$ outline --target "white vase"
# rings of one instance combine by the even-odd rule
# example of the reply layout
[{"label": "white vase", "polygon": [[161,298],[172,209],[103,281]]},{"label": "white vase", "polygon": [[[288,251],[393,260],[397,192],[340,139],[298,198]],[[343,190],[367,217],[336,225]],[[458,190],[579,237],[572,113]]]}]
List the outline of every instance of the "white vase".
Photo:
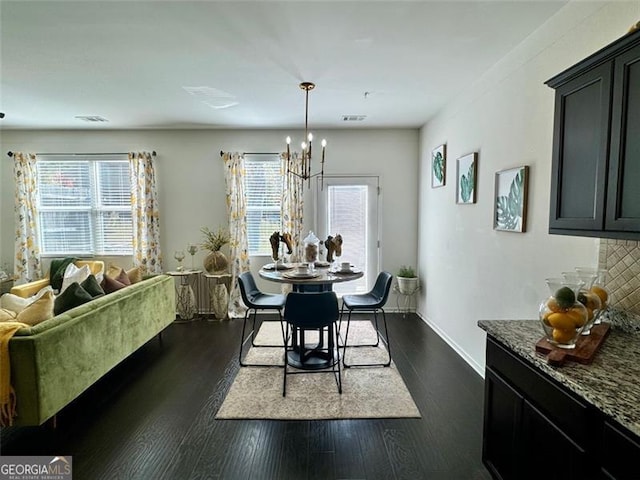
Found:
[{"label": "white vase", "polygon": [[398,289],[401,294],[410,295],[417,291],[418,283],[418,277],[397,277]]}]

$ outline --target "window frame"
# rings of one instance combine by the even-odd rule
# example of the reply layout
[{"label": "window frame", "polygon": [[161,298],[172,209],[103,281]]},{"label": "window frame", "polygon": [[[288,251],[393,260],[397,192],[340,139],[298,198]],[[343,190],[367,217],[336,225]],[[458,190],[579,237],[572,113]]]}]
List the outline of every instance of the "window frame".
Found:
[{"label": "window frame", "polygon": [[[128,205],[106,205],[103,200],[106,196],[106,192],[101,188],[99,164],[110,163],[126,164],[128,173],[130,169],[128,155],[124,154],[85,155],[79,154],[70,154],[68,155],[46,155],[38,156],[36,165],[37,173],[37,192],[36,201],[38,242],[41,257],[47,258],[65,256],[72,256],[82,258],[90,258],[98,256],[120,257],[121,256],[133,256],[133,213],[130,195]],[[42,199],[41,176],[42,171],[41,164],[72,162],[87,162],[89,166],[89,189],[90,205],[75,205],[59,206],[43,205]],[[90,251],[75,251],[69,250],[45,251],[44,223],[42,214],[48,212],[88,212],[89,238]],[[101,217],[110,212],[129,212],[131,223],[131,230],[130,241],[126,249],[115,251],[110,251],[104,247],[108,244],[104,236],[104,221]],[[127,178],[130,194],[131,188],[130,177],[128,174]],[[98,247],[102,246],[102,250]]]},{"label": "window frame", "polygon": [[[250,216],[250,212],[276,213],[278,217],[277,226],[274,231],[281,231],[282,219],[282,206],[284,186],[284,179],[281,159],[278,154],[268,155],[245,155],[245,174],[244,183],[245,195],[247,200],[246,209],[247,242],[248,254],[253,257],[262,256],[271,257],[271,250],[269,242],[269,235],[273,232],[263,232],[259,239],[260,243],[257,250],[251,243],[252,233],[250,226],[251,221]],[[258,163],[273,163],[277,168],[277,177],[280,184],[277,205],[258,206],[250,205],[251,195],[249,185],[251,185],[249,177],[251,169],[248,163]],[[260,232],[259,226],[256,230]],[[259,195],[260,191],[255,194]]]}]

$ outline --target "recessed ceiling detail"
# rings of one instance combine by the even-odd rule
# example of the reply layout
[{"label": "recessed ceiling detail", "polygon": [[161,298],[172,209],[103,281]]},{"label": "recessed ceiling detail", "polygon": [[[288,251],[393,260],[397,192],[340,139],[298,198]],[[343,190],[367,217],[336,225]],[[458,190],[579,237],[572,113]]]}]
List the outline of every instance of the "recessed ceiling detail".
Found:
[{"label": "recessed ceiling detail", "polygon": [[223,109],[238,105],[238,103],[235,96],[227,92],[214,88],[205,86],[193,87],[185,86],[182,87],[185,91],[199,100],[208,106],[215,109]]}]

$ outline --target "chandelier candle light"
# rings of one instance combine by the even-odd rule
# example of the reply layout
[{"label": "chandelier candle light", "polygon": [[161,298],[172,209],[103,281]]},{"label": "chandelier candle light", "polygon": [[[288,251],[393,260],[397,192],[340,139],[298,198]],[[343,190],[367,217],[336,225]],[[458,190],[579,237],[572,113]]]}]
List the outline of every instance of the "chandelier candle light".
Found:
[{"label": "chandelier candle light", "polygon": [[315,84],[310,82],[303,82],[298,86],[306,92],[305,109],[305,139],[309,142],[303,141],[301,144],[301,165],[300,172],[291,169],[291,160],[290,149],[291,137],[286,137],[287,149],[287,165],[288,173],[295,175],[303,180],[307,180],[310,187],[312,178],[320,175],[321,185],[321,189],[323,186],[323,182],[325,155],[325,148],[327,144],[325,139],[321,140],[322,151],[321,162],[321,167],[320,171],[314,174],[311,173],[312,153],[312,143],[313,137],[312,133],[308,132],[308,105],[309,91],[315,88]]}]

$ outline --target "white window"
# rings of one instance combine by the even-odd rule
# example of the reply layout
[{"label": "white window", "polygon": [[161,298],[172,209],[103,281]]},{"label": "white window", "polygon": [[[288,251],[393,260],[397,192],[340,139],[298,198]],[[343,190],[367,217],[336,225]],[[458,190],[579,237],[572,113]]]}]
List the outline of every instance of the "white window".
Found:
[{"label": "white window", "polygon": [[245,156],[245,192],[247,204],[247,230],[249,255],[271,255],[271,250],[269,238],[273,232],[281,230],[281,208],[283,188],[283,180],[280,168],[280,160],[277,155],[269,156],[263,155],[259,156]]},{"label": "white window", "polygon": [[38,211],[40,252],[44,255],[90,256],[95,255],[132,255],[132,232],[131,193],[128,161],[124,155],[101,155],[97,157],[73,155],[68,157],[54,156],[39,156],[37,164],[38,182]]}]

